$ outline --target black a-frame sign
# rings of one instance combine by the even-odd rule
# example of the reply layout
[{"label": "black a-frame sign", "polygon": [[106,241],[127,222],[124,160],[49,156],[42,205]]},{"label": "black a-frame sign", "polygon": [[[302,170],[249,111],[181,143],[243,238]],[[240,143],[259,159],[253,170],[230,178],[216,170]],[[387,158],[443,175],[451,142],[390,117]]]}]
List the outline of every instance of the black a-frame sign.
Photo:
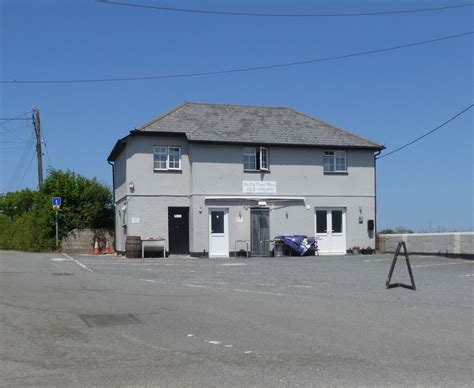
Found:
[{"label": "black a-frame sign", "polygon": [[[401,240],[398,244],[391,266],[386,282],[386,288],[388,289],[390,288],[401,287],[413,290],[416,290],[416,288],[412,271],[405,242]],[[406,260],[407,267],[411,281],[411,285],[412,286],[400,283],[396,283],[390,284],[390,283],[396,263],[402,247],[404,251],[404,255]]]}]

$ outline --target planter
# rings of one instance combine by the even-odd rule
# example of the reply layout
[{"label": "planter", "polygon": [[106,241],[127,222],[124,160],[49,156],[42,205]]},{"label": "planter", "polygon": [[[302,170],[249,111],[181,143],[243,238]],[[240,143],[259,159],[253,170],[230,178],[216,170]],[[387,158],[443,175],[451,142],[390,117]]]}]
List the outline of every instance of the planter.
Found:
[{"label": "planter", "polygon": [[359,249],[352,249],[352,254],[355,255],[359,255]]}]

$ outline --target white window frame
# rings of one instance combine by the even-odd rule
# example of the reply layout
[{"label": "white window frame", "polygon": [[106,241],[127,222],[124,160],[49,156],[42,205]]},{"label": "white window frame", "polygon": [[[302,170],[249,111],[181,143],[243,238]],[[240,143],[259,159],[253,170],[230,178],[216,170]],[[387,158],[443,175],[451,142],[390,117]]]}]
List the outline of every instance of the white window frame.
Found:
[{"label": "white window frame", "polygon": [[[181,147],[177,146],[168,146],[167,165],[168,170],[181,170]],[[177,149],[178,151],[178,167],[170,167],[170,149]]]},{"label": "white window frame", "polygon": [[[268,147],[243,147],[244,167],[244,171],[269,171],[269,151]],[[248,157],[253,157],[255,163],[253,168],[247,168],[245,162],[246,155]],[[265,152],[265,158],[262,156]]]},{"label": "white window frame", "polygon": [[[243,154],[244,162],[243,160],[244,166],[244,171],[256,171],[257,163],[256,151],[256,147],[244,147],[243,150]],[[253,157],[254,161],[254,167],[252,168],[247,168],[245,164],[245,160],[246,156],[249,157]]]},{"label": "white window frame", "polygon": [[[269,152],[267,147],[260,147],[260,156],[259,154],[260,160],[260,170],[267,171],[269,170]],[[263,154],[265,151],[265,161],[263,158]],[[265,163],[265,167],[263,167],[264,161]]]},{"label": "white window frame", "polygon": [[[347,173],[347,152],[343,150],[333,150],[329,151],[324,151],[323,154],[323,167],[324,173]],[[344,168],[342,169],[338,169],[338,164],[335,160],[340,159],[343,157],[344,163]],[[327,158],[331,158],[331,164],[332,170],[327,170],[326,167],[327,163],[325,163],[326,159]]]},{"label": "white window frame", "polygon": [[[154,171],[181,171],[181,147],[179,146],[168,146],[158,145],[153,147],[153,167]],[[164,155],[164,153],[162,152],[157,152],[158,149],[165,149],[166,151],[166,157],[165,166],[164,168],[160,167],[155,167],[155,155]],[[177,149],[179,157],[178,158],[178,167],[170,167],[170,149]]]}]

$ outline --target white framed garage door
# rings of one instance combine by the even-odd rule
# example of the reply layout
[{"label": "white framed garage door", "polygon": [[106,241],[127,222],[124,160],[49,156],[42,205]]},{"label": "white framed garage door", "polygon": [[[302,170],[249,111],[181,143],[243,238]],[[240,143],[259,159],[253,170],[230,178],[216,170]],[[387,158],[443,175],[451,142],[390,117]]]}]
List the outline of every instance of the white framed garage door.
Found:
[{"label": "white framed garage door", "polygon": [[346,254],[346,208],[315,208],[315,236],[318,237],[318,246],[321,254]]}]

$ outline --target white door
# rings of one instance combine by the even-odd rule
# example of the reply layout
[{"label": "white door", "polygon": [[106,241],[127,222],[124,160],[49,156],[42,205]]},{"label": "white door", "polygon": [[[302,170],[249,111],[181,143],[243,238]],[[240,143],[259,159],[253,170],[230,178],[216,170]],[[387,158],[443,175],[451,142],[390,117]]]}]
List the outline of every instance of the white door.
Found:
[{"label": "white door", "polygon": [[318,247],[321,254],[346,254],[346,213],[345,208],[316,208],[315,220],[316,236],[318,239]]},{"label": "white door", "polygon": [[209,247],[209,256],[212,257],[220,256],[221,257],[229,257],[229,247],[228,224],[228,209],[210,209],[209,216],[209,234],[210,238]]}]

